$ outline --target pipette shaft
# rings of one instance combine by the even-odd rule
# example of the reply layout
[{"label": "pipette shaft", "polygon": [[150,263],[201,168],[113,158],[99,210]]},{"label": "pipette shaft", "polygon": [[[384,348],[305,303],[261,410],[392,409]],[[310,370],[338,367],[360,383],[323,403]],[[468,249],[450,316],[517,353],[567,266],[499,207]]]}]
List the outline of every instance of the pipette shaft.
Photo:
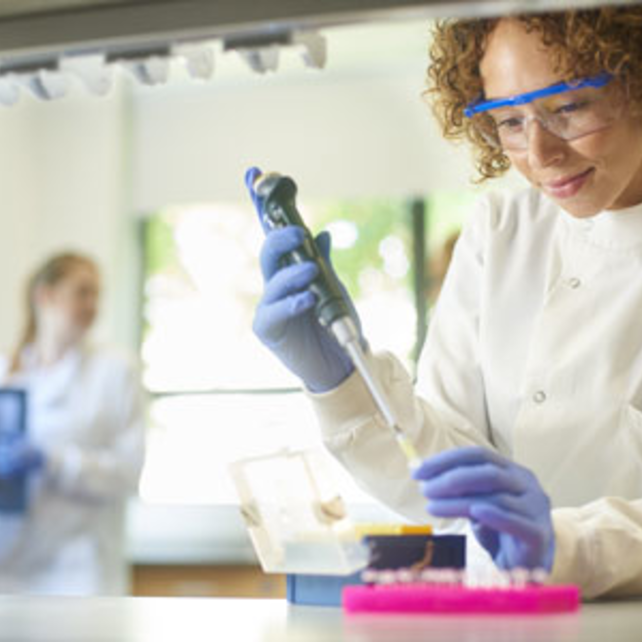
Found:
[{"label": "pipette shaft", "polygon": [[414,445],[401,428],[396,418],[392,407],[385,392],[369,366],[361,346],[360,337],[354,323],[350,317],[344,317],[336,320],[329,328],[339,343],[349,355],[356,369],[360,374],[387,426],[391,428],[402,451],[411,467],[418,465],[420,459]]}]

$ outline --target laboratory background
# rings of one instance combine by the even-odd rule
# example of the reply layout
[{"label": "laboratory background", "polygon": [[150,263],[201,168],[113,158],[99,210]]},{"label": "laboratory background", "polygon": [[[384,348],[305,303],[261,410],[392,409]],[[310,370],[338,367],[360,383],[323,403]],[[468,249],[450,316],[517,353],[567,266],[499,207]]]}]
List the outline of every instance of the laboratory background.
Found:
[{"label": "laboratory background", "polygon": [[[25,81],[16,104],[0,105],[0,288],[3,313],[0,317],[0,348],[10,353],[24,322],[22,300],[25,280],[35,266],[54,253],[72,251],[90,255],[101,269],[103,290],[92,341],[120,346],[137,358],[145,400],[146,453],[137,496],[128,502],[126,548],[134,596],[285,596],[284,576],[262,574],[239,512],[238,497],[227,468],[231,462],[288,447],[321,446],[316,423],[296,380],[251,334],[252,316],[262,288],[258,257],[263,234],[242,179],[248,166],[293,176],[299,187],[299,204],[311,228],[332,232],[334,265],[355,300],[370,344],[396,352],[413,371],[452,242],[482,187],[474,184],[467,149],[453,147],[440,137],[423,96],[430,19],[422,18],[329,27],[318,32],[327,47],[327,60],[311,59],[304,42],[278,46],[259,59],[216,40],[204,43],[214,67],[195,77],[181,51],[143,67],[118,61],[109,66],[110,90],[99,96],[73,74],[64,96],[49,101]],[[363,520],[384,521],[395,517],[366,496],[335,463],[333,473],[352,514]],[[510,187],[521,183],[514,175],[501,180]]]}]

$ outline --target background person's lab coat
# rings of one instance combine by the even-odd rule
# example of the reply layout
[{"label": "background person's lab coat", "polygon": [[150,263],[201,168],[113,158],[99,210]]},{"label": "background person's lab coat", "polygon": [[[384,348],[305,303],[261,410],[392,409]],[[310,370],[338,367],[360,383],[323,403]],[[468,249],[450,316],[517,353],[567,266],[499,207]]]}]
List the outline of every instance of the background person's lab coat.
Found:
[{"label": "background person's lab coat", "polygon": [[[46,454],[46,468],[32,476],[29,482],[30,501],[26,514],[0,513],[0,593],[77,594],[122,594],[128,590],[129,580],[125,556],[124,527],[126,498],[136,492],[144,456],[144,427],[138,371],[125,356],[115,351],[86,346],[76,346],[53,366],[46,368],[29,367],[30,357],[28,348],[24,354],[22,371],[10,378],[10,385],[28,389],[28,435]],[[7,362],[0,363],[0,381],[7,383]]]}]

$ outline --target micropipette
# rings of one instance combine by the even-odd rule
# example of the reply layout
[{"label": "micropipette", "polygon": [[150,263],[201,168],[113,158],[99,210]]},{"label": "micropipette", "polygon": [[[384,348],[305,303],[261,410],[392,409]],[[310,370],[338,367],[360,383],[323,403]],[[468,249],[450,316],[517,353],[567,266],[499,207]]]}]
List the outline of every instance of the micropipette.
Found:
[{"label": "micropipette", "polygon": [[260,174],[254,181],[254,190],[259,200],[261,215],[265,228],[270,229],[296,225],[304,230],[304,238],[303,243],[284,258],[290,263],[312,261],[318,266],[319,272],[309,288],[316,295],[315,314],[321,325],[328,329],[348,355],[361,376],[385,422],[392,430],[401,449],[411,467],[419,463],[419,456],[413,444],[400,427],[385,393],[367,361],[362,347],[360,333],[351,314],[350,306],[338,279],[321,253],[297,209],[295,201],[297,186],[291,178],[274,173]]}]

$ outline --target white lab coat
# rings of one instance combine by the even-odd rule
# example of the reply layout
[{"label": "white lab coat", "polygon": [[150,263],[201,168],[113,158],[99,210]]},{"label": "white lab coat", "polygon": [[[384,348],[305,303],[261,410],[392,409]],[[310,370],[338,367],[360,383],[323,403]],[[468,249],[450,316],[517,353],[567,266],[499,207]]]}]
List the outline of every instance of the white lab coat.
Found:
[{"label": "white lab coat", "polygon": [[[573,218],[534,189],[511,195],[492,194],[483,198],[462,232],[433,317],[420,361],[416,388],[400,363],[388,353],[368,357],[388,390],[403,427],[424,455],[457,446],[476,444],[491,447],[533,470],[552,500],[557,543],[552,580],[578,582],[586,597],[642,593],[642,205],[619,211],[605,211],[587,220]],[[319,417],[326,445],[368,491],[413,520],[426,520],[425,501],[407,472],[406,462],[376,412],[371,398],[355,373],[339,387],[322,395],[310,395]]]},{"label": "white lab coat", "polygon": [[[0,593],[69,594],[124,594],[130,586],[124,548],[124,516],[127,497],[136,492],[144,454],[144,433],[140,387],[136,368],[125,356],[115,351],[96,347],[80,346],[69,351],[56,365],[46,369],[29,366],[29,350],[25,353],[27,367],[9,380],[12,385],[25,387],[29,392],[28,427],[30,437],[46,454],[46,469],[31,478],[29,487],[30,499],[27,513],[23,515],[0,514]],[[0,365],[0,379],[6,383],[7,362]]]}]

